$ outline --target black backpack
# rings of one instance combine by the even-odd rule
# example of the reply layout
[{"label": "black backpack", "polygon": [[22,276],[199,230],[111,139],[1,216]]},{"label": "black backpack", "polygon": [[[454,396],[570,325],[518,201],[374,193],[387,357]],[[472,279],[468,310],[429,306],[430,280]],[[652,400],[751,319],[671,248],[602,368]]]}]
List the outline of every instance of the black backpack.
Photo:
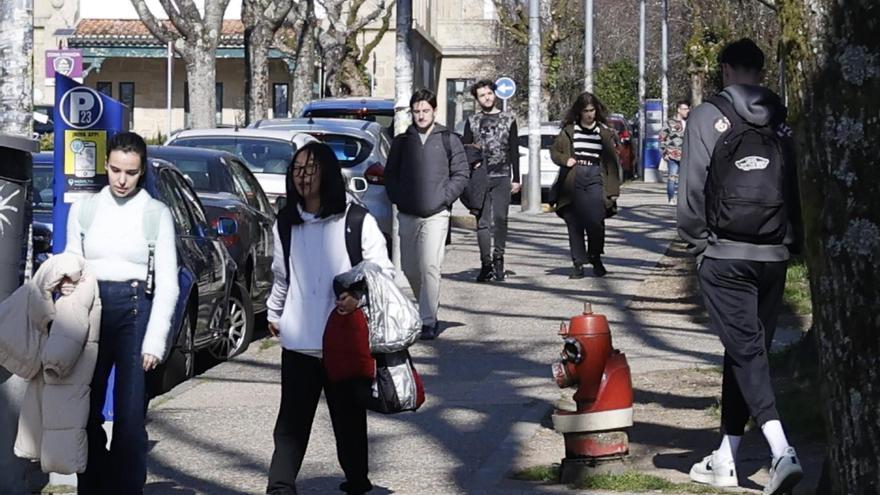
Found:
[{"label": "black backpack", "polygon": [[783,244],[788,224],[786,167],[781,136],[777,135],[775,122],[761,127],[748,122],[738,115],[730,101],[721,95],[717,95],[707,100],[720,110],[730,123],[730,127],[719,137],[712,154],[704,191],[706,220],[709,230],[719,238],[759,245],[772,245]]},{"label": "black backpack", "polygon": [[[353,202],[347,209],[345,221],[345,240],[347,252],[352,266],[353,267],[363,261],[362,244],[362,238],[363,224],[368,211],[365,207]],[[284,263],[287,276],[287,281],[289,285],[289,264],[291,237],[291,225],[289,221],[285,221],[280,214],[278,220],[278,231],[283,249]]]}]

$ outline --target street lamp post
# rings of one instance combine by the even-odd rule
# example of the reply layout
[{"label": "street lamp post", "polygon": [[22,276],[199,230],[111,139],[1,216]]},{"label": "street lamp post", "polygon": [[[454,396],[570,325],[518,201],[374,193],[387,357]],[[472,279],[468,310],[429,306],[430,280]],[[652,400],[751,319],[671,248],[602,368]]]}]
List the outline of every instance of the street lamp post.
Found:
[{"label": "street lamp post", "polygon": [[540,0],[530,0],[529,5],[529,114],[528,118],[529,126],[529,176],[522,208],[526,213],[541,213],[541,196],[540,143],[541,139],[540,128],[541,71],[540,34]]},{"label": "street lamp post", "polygon": [[588,92],[593,92],[593,31],[593,0],[585,0],[585,56],[585,60],[584,64],[585,68],[584,90]]}]

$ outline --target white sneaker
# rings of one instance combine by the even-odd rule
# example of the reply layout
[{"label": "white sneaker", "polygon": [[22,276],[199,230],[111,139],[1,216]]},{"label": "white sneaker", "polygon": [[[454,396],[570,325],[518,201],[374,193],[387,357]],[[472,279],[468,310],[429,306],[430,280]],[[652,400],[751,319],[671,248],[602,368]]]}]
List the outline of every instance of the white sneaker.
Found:
[{"label": "white sneaker", "polygon": [[793,487],[803,478],[803,471],[793,447],[788,447],[780,457],[773,459],[770,469],[770,479],[763,491],[763,495],[773,495],[792,492]]},{"label": "white sneaker", "polygon": [[676,206],[677,204],[677,198],[675,197],[671,198],[673,199],[669,199],[668,204],[672,206]]},{"label": "white sneaker", "polygon": [[735,462],[731,459],[719,461],[715,457],[715,450],[712,453],[693,465],[689,474],[692,481],[718,487],[738,487],[738,480],[736,472]]}]

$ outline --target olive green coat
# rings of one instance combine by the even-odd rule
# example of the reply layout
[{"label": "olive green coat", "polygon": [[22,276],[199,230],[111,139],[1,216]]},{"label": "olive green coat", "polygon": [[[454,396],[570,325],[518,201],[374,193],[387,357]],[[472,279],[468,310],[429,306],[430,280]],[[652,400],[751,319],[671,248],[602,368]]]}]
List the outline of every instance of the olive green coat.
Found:
[{"label": "olive green coat", "polygon": [[[574,158],[573,139],[573,124],[569,124],[563,128],[554,141],[550,149],[550,155],[553,162],[560,167],[559,173],[550,193],[550,204],[555,206],[557,212],[572,203],[572,194],[574,190],[574,184],[575,174],[571,173],[572,168],[565,166],[569,158]],[[621,170],[618,156],[616,152],[614,130],[603,124],[599,124],[603,147],[600,172],[603,179],[603,185],[605,193],[605,205],[607,210],[614,207],[616,203],[616,197],[620,195],[621,175]]]}]

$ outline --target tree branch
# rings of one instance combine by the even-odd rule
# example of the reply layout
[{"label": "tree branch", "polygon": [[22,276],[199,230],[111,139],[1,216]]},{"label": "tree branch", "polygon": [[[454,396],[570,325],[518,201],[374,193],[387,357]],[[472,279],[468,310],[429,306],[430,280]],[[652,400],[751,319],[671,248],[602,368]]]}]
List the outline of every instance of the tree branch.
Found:
[{"label": "tree branch", "polygon": [[169,0],[159,0],[160,4],[168,16],[171,23],[179,33],[180,37],[187,39],[194,38],[195,33],[191,28],[190,23],[182,15],[178,10],[177,6]]},{"label": "tree branch", "polygon": [[390,27],[390,19],[394,11],[394,8],[396,1],[392,0],[386,8],[386,12],[382,19],[382,22],[375,37],[368,43],[364,47],[358,60],[358,65],[364,67],[369,60],[369,57],[372,52],[380,42]]},{"label": "tree branch", "polygon": [[130,0],[133,6],[137,12],[141,20],[154,37],[166,43],[174,43],[180,37],[167,29],[166,26],[158,21],[146,5],[145,0]]}]

